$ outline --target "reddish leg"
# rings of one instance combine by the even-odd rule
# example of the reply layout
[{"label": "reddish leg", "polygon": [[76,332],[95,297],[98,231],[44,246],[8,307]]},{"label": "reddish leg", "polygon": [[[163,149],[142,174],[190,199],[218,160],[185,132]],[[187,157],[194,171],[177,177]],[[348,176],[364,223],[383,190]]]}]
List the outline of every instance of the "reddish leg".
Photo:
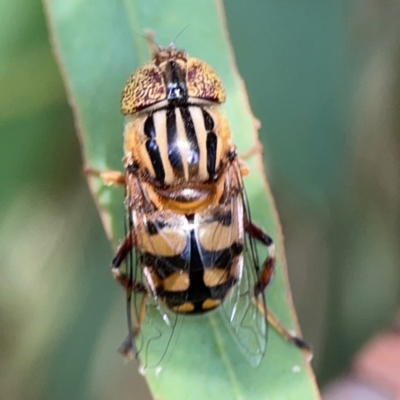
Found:
[{"label": "reddish leg", "polygon": [[[136,324],[137,325],[133,326],[132,321],[130,309],[131,309],[131,298],[132,297],[128,296],[127,301],[127,312],[128,326],[129,332],[127,337],[118,350],[125,358],[129,360],[136,359],[138,355],[138,351],[135,345],[134,339],[139,335],[144,318],[145,318],[146,306],[148,298],[148,293],[145,288],[143,293],[140,289],[140,291],[143,294],[141,298]],[[135,293],[136,291],[134,288],[133,290]]]},{"label": "reddish leg", "polygon": [[[134,234],[133,232],[129,232],[122,242],[119,246],[115,255],[111,263],[112,272],[116,280],[121,274],[119,269],[124,260],[125,260],[135,245]],[[127,286],[121,283],[123,287]]]},{"label": "reddish leg", "polygon": [[[137,357],[138,352],[133,339],[140,333],[141,326],[145,316],[146,304],[148,296],[148,292],[147,289],[143,283],[135,281],[130,275],[120,272],[120,267],[122,263],[129,255],[135,244],[134,235],[131,231],[125,238],[119,247],[112,261],[111,266],[113,276],[122,287],[124,287],[126,293],[127,307],[128,336],[119,349],[119,351],[126,359],[133,359]],[[131,311],[131,303],[132,293],[141,293],[142,295],[139,311],[137,317],[135,326],[133,326]]]},{"label": "reddish leg", "polygon": [[255,224],[246,220],[245,227],[246,232],[252,237],[260,242],[268,248],[268,255],[263,264],[260,276],[258,282],[255,283],[253,301],[259,309],[265,316],[269,323],[277,332],[279,334],[288,341],[294,344],[299,348],[307,351],[312,355],[309,345],[302,339],[289,332],[270,311],[265,308],[264,302],[260,301],[258,295],[265,291],[273,276],[275,268],[275,263],[276,259],[275,254],[275,246],[271,237]]},{"label": "reddish leg", "polygon": [[259,277],[259,281],[257,282],[254,290],[256,296],[260,293],[264,291],[270,282],[273,276],[275,268],[275,246],[271,237],[267,234],[260,228],[252,222],[246,222],[245,227],[246,232],[252,237],[259,241],[268,248],[268,255],[266,259],[263,264],[261,273]]},{"label": "reddish leg", "polygon": [[[120,347],[119,352],[128,359],[132,359],[137,357],[137,350],[133,339],[139,334],[142,323],[145,317],[146,304],[148,296],[148,292],[146,287],[143,283],[135,281],[132,277],[120,271],[120,266],[130,253],[135,245],[134,234],[131,230],[127,235],[119,247],[111,263],[111,268],[114,279],[125,289],[127,303],[127,309],[128,335],[126,339]],[[126,186],[125,176],[121,171],[99,170],[89,168],[85,168],[84,173],[89,176],[99,177],[106,185],[119,185]],[[142,296],[135,327],[133,325],[131,311],[131,303],[132,293],[142,293]]]}]

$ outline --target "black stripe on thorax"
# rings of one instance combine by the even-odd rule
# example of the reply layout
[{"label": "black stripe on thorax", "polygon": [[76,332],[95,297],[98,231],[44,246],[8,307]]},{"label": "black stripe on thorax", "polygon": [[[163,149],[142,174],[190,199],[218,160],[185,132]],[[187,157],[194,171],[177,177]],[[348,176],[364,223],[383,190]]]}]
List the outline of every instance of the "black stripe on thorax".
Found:
[{"label": "black stripe on thorax", "polygon": [[207,153],[207,171],[210,179],[213,179],[215,175],[216,171],[216,164],[217,142],[217,137],[215,133],[210,131],[207,135],[206,143]]},{"label": "black stripe on thorax", "polygon": [[160,153],[159,147],[156,141],[156,132],[153,117],[150,115],[146,120],[144,124],[144,132],[148,139],[146,142],[146,149],[151,160],[154,171],[156,176],[156,180],[161,183],[164,183],[165,177],[165,173]]},{"label": "black stripe on thorax", "polygon": [[206,141],[207,155],[207,170],[208,174],[211,179],[214,177],[216,170],[216,163],[217,141],[217,135],[213,132],[215,125],[214,121],[211,115],[203,108],[202,110],[205,130],[208,132]]},{"label": "black stripe on thorax", "polygon": [[178,144],[178,137],[176,119],[176,111],[175,107],[168,107],[166,111],[166,127],[167,135],[168,157],[175,174],[179,177],[183,177],[184,173],[181,155],[180,150]]},{"label": "black stripe on thorax", "polygon": [[196,175],[198,172],[198,167],[200,156],[200,151],[196,132],[193,120],[190,112],[188,106],[180,106],[180,110],[184,124],[185,130],[186,135],[190,145],[189,155],[187,161],[189,165],[189,175]]}]

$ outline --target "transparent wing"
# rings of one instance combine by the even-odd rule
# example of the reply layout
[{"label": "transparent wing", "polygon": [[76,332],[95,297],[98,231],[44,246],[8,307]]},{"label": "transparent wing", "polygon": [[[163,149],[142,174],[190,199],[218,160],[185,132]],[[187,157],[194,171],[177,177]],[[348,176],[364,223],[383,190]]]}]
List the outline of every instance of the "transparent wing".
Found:
[{"label": "transparent wing", "polygon": [[[255,366],[259,364],[265,352],[267,343],[268,325],[264,314],[262,310],[266,310],[266,303],[264,293],[254,296],[254,288],[259,278],[260,272],[260,265],[256,249],[256,245],[253,238],[244,233],[243,238],[243,255],[240,260],[238,281],[232,288],[226,297],[221,308],[231,331],[237,343],[239,348],[251,365]],[[240,191],[237,197],[231,200],[231,206],[232,212],[236,213],[243,221],[251,219],[247,200],[243,185],[244,184],[240,183]],[[261,310],[256,306],[261,304]],[[235,182],[232,178],[228,182]]]},{"label": "transparent wing", "polygon": [[[144,271],[142,263],[144,256],[134,247],[126,258],[126,273],[130,281],[141,284],[147,288],[147,293],[132,292],[131,304],[128,313],[128,324],[131,317],[133,327],[135,351],[140,361],[141,367],[145,369],[160,367],[161,363],[166,360],[173,346],[183,320],[183,316],[169,311],[163,308],[156,294],[155,287],[157,283],[154,274]],[[153,263],[158,263],[162,259],[156,255],[163,247],[164,253],[179,254],[177,247],[182,244],[179,238],[179,221],[175,221],[178,226],[173,227],[174,221],[170,220],[170,229],[165,228],[165,219],[154,213],[148,213],[137,199],[137,193],[132,193],[132,187],[128,186],[127,191],[128,206],[126,220],[126,232],[132,231],[140,242],[141,249],[146,248],[149,254],[154,255]],[[174,263],[167,266],[172,269],[177,269]],[[181,265],[186,262],[182,256]]]},{"label": "transparent wing", "polygon": [[[172,313],[162,308],[154,297],[149,296],[146,304],[145,313],[146,317],[142,324],[139,332],[135,338],[135,342],[140,363],[143,369],[153,369],[161,367],[168,359],[173,349],[180,330],[183,319],[183,315]],[[138,316],[138,310],[133,313]],[[137,294],[135,297],[139,297]],[[133,307],[136,309],[136,305]]]},{"label": "transparent wing", "polygon": [[241,274],[236,285],[234,285],[222,304],[222,310],[239,347],[244,355],[249,361],[254,366],[258,365],[265,352],[267,340],[268,325],[263,312],[256,305],[261,303],[266,310],[265,298],[262,292],[254,298],[254,287],[258,279],[258,264],[254,246],[253,239],[246,235],[244,250],[244,255],[241,261]]}]

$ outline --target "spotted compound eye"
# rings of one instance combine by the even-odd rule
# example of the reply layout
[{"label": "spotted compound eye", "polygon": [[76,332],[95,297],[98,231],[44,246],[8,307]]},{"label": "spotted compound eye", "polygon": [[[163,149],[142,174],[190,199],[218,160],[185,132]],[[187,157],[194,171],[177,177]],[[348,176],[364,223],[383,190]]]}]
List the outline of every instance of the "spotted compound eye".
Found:
[{"label": "spotted compound eye", "polygon": [[[189,98],[204,100],[212,102],[221,103],[225,102],[225,91],[221,81],[214,69],[204,62],[195,58],[188,58],[181,52],[176,52],[176,54],[171,54],[166,51],[166,55],[162,53],[158,53],[153,60],[139,68],[129,77],[122,92],[121,105],[121,112],[125,115],[131,115],[164,100],[172,101],[176,99],[169,96],[170,91],[175,92],[177,86],[186,89],[180,92],[179,100],[188,101]],[[181,76],[177,73],[180,71],[184,72]],[[184,96],[180,93],[184,91]]]},{"label": "spotted compound eye", "polygon": [[133,114],[160,101],[164,100],[167,94],[163,76],[159,68],[152,62],[150,62],[137,69],[128,79],[123,89],[121,101],[121,114],[126,115]]},{"label": "spotted compound eye", "polygon": [[219,103],[223,103],[226,97],[224,88],[220,79],[214,69],[204,62],[195,58],[189,58],[187,62],[186,84],[188,91],[188,96],[191,97],[205,100]]}]

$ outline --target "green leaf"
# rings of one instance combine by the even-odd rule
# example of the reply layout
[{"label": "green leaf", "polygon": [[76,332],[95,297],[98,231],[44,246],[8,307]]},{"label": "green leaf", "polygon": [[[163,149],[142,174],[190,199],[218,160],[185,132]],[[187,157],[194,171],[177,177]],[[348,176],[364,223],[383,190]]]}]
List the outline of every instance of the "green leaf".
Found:
[{"label": "green leaf", "polygon": [[[250,111],[243,85],[237,73],[224,22],[224,17],[221,3],[213,0],[192,1],[178,0],[151,0],[139,2],[132,0],[70,0],[46,0],[45,4],[55,48],[69,94],[82,144],[85,164],[91,168],[122,170],[122,139],[123,119],[119,112],[120,93],[128,76],[138,66],[148,60],[147,44],[141,36],[146,28],[153,30],[158,43],[167,46],[184,27],[189,26],[178,40],[178,47],[187,50],[190,55],[203,59],[215,68],[224,82],[228,100],[224,109],[228,117],[239,152],[246,152],[258,143],[254,119]],[[271,329],[267,353],[258,367],[252,368],[238,350],[228,331],[216,313],[203,317],[186,319],[172,348],[171,355],[163,361],[161,370],[148,370],[145,376],[156,399],[196,399],[213,398],[236,399],[319,399],[318,393],[311,370],[301,351],[286,342]],[[287,280],[281,233],[275,209],[264,174],[260,155],[251,157],[248,161],[252,171],[245,181],[253,219],[270,233],[277,243],[278,262],[275,280],[268,289],[267,299],[270,308],[288,328],[296,326]],[[123,190],[104,186],[98,179],[92,178],[90,185],[99,207],[105,228],[114,245],[122,238]],[[260,259],[267,254],[263,250]]]}]

